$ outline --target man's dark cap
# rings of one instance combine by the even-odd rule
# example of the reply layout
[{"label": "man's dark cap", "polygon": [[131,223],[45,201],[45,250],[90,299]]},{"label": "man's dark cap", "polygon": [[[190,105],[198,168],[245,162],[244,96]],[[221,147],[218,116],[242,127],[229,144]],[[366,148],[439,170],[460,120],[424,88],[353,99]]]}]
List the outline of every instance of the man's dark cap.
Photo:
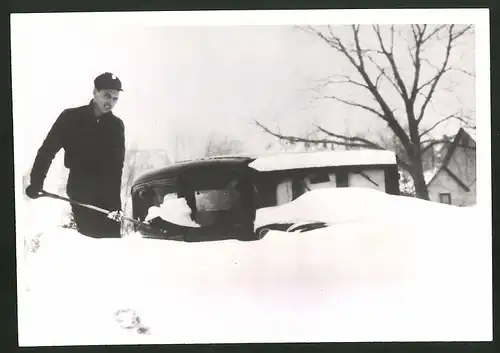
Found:
[{"label": "man's dark cap", "polygon": [[112,89],[120,91],[123,91],[121,81],[114,74],[107,72],[102,74],[95,78],[94,83],[95,88],[99,90],[104,89]]}]

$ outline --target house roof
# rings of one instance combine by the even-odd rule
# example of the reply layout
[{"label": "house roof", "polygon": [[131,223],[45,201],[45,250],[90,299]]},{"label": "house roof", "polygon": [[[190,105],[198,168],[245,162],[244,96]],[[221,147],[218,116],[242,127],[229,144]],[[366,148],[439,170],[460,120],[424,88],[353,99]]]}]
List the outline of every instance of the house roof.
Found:
[{"label": "house roof", "polygon": [[439,166],[430,170],[424,172],[424,178],[426,183],[429,184],[431,180],[435,177],[440,170]]},{"label": "house roof", "polygon": [[469,136],[472,140],[476,141],[476,130],[471,128],[463,128],[463,129]]},{"label": "house roof", "polygon": [[435,179],[439,173],[439,172],[443,171],[450,175],[458,184],[466,190],[469,191],[469,188],[453,173],[448,169],[448,165],[455,151],[463,137],[466,137],[475,142],[475,131],[473,134],[473,130],[464,128],[460,128],[454,138],[452,143],[447,152],[440,167],[434,170],[434,173],[431,177],[428,173],[427,178],[424,174],[424,178],[426,179],[427,185],[430,185]]}]

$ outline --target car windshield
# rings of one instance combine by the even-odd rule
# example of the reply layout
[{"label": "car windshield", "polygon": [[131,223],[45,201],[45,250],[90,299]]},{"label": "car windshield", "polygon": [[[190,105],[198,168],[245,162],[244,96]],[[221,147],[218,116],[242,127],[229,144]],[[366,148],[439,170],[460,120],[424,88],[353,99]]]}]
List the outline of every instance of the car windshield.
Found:
[{"label": "car windshield", "polygon": [[217,183],[213,182],[206,185],[183,187],[179,188],[168,185],[162,185],[158,183],[146,187],[137,194],[134,204],[134,211],[139,212],[135,215],[141,219],[145,218],[150,207],[154,206],[158,207],[168,199],[185,198],[188,205],[191,208],[193,216],[200,225],[205,226],[213,225],[217,223],[238,222],[240,218],[248,218],[242,213],[248,213],[242,208],[245,200],[247,189],[240,181],[234,179],[223,182],[218,178]]}]

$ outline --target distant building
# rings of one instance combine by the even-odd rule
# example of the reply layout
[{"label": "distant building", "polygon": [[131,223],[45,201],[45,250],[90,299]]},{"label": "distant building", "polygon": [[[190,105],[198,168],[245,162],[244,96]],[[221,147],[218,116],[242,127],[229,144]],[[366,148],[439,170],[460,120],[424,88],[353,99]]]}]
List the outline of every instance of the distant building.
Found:
[{"label": "distant building", "polygon": [[443,160],[440,166],[426,172],[425,177],[429,193],[429,197],[431,201],[439,202],[459,206],[468,206],[476,204],[476,152],[475,131],[468,129],[460,128],[452,142],[447,149]]}]

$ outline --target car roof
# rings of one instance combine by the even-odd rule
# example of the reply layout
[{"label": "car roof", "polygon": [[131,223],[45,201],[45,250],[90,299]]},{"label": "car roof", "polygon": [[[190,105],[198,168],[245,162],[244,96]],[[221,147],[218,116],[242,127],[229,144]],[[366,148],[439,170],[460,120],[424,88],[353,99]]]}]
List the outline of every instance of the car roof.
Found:
[{"label": "car roof", "polygon": [[291,153],[272,154],[260,156],[250,163],[249,167],[261,172],[300,169],[343,167],[366,166],[376,166],[397,165],[397,158],[395,153],[391,151],[383,150],[363,149],[365,150],[327,151],[297,152]]},{"label": "car roof", "polygon": [[133,185],[136,185],[151,182],[163,178],[170,178],[175,177],[180,173],[190,170],[194,170],[200,168],[214,167],[219,168],[242,168],[247,167],[248,163],[252,162],[255,158],[248,156],[219,156],[215,157],[212,157],[190,160],[181,161],[167,166],[143,173],[137,178],[134,180]]}]

